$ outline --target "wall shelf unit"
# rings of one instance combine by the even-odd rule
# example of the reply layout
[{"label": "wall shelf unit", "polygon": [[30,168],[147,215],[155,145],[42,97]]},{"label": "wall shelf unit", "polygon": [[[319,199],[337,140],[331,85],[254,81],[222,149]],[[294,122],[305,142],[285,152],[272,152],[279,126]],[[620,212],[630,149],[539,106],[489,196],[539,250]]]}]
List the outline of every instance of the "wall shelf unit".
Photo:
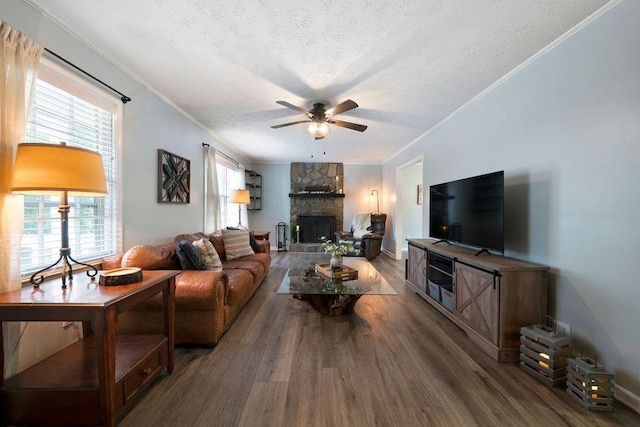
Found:
[{"label": "wall shelf unit", "polygon": [[247,208],[248,211],[261,210],[262,208],[262,175],[252,170],[245,170],[245,187],[250,193],[250,202]]}]

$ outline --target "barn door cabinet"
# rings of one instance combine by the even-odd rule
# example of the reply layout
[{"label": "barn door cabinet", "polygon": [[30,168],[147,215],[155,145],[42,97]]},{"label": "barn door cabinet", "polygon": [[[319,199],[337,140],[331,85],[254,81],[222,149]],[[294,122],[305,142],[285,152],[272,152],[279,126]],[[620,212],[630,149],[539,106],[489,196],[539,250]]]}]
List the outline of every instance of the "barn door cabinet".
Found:
[{"label": "barn door cabinet", "polygon": [[[407,285],[431,305],[466,332],[470,339],[496,360],[500,362],[519,362],[520,327],[536,323],[537,314],[547,314],[547,285],[548,267],[523,261],[485,253],[476,256],[474,250],[441,242],[437,244],[434,239],[409,239]],[[452,288],[438,280],[434,280],[432,271],[443,271],[445,276],[452,275],[453,305],[449,306],[443,303],[443,291]],[[425,263],[425,269],[420,269],[422,259]],[[433,292],[440,289],[439,293]]]},{"label": "barn door cabinet", "polygon": [[427,252],[420,247],[409,244],[408,249],[409,254],[407,264],[406,278],[409,283],[423,293],[427,293],[426,268]]}]

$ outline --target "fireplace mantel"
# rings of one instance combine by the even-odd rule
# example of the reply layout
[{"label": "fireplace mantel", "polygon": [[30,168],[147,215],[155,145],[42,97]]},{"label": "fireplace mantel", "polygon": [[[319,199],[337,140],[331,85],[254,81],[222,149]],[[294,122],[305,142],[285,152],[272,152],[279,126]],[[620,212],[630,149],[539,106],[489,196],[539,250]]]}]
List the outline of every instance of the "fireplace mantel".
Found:
[{"label": "fireplace mantel", "polygon": [[289,193],[289,197],[312,198],[344,198],[346,194],[342,193]]}]

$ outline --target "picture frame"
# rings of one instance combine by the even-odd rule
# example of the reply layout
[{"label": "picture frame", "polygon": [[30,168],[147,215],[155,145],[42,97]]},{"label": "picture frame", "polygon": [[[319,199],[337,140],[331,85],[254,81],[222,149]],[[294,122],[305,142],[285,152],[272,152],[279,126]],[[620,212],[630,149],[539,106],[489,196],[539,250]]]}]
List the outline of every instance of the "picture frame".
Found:
[{"label": "picture frame", "polygon": [[422,184],[418,184],[417,187],[417,203],[418,205],[422,205],[423,203],[423,186]]},{"label": "picture frame", "polygon": [[171,203],[186,204],[190,203],[190,161],[187,159],[170,152],[162,149],[158,149],[157,157],[158,163],[158,176],[157,199],[158,203]]}]

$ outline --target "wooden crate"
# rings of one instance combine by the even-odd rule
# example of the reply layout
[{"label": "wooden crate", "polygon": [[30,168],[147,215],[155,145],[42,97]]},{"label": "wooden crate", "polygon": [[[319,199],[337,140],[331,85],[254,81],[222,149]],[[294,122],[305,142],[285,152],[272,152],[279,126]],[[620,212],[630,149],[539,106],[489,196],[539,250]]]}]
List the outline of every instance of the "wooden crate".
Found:
[{"label": "wooden crate", "polygon": [[567,359],[568,365],[567,373],[566,390],[574,399],[587,409],[597,411],[613,411],[613,399],[614,375],[606,371],[598,364],[589,358],[577,357]]},{"label": "wooden crate", "polygon": [[340,281],[356,280],[358,277],[358,270],[348,266],[343,265],[342,270],[338,271],[332,271],[329,263],[324,263],[322,264],[316,264],[316,269],[318,273],[330,279]]},{"label": "wooden crate", "polygon": [[538,325],[521,327],[520,367],[546,385],[550,387],[561,385],[565,385],[567,379],[566,376],[567,358],[569,357],[571,349],[571,337],[556,333],[555,330],[546,330]]}]

